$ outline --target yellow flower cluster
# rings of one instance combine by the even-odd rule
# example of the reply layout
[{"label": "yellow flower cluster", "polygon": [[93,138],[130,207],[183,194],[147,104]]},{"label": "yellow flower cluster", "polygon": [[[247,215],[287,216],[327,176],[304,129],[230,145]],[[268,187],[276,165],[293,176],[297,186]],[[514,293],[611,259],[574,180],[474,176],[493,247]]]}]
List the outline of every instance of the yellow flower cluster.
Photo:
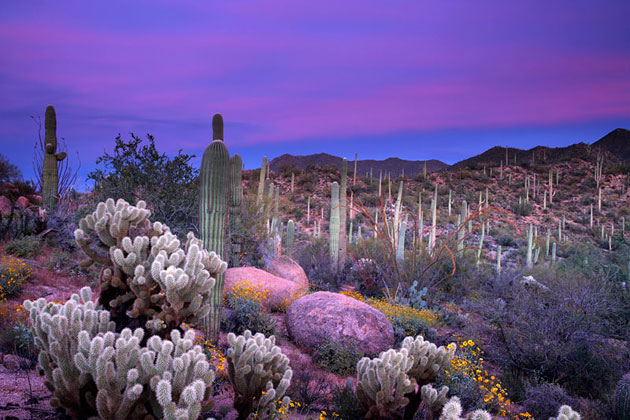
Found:
[{"label": "yellow flower cluster", "polygon": [[[289,419],[289,410],[294,409],[300,410],[300,411],[304,410],[308,411],[309,407],[300,403],[296,401],[290,400],[288,406],[284,404],[281,400],[276,400],[276,412],[274,418],[285,419]],[[329,414],[324,409],[318,414],[317,420],[325,420],[330,419],[341,420],[338,413],[333,412]],[[254,412],[254,419],[260,419],[259,417],[258,410]],[[308,415],[307,420],[313,420],[313,418]],[[268,392],[262,390],[262,395],[264,395]]]},{"label": "yellow flower cluster", "polygon": [[[195,344],[200,345],[209,360],[210,364],[213,365],[218,376],[227,376],[226,361],[225,357],[220,350],[215,347],[209,340],[204,339],[203,335],[196,333],[195,340]],[[182,323],[182,328],[185,330],[193,330],[193,328],[186,323]]]},{"label": "yellow flower cluster", "polygon": [[253,284],[249,281],[245,280],[240,280],[233,288],[227,297],[227,304],[230,300],[235,301],[241,300],[252,301],[256,301],[262,305],[268,298],[270,291],[266,289],[264,289],[262,285]]},{"label": "yellow flower cluster", "polygon": [[[17,294],[21,289],[24,283],[30,276],[32,272],[31,266],[21,259],[5,256],[1,256],[0,259],[0,302],[3,302],[13,295]],[[0,317],[4,314],[0,313]]]},{"label": "yellow flower cluster", "polygon": [[[483,402],[489,408],[493,409],[501,416],[508,416],[512,403],[508,397],[507,392],[496,377],[488,373],[484,366],[483,352],[471,339],[459,342],[455,356],[451,361],[450,366],[444,372],[451,381],[457,377],[462,378],[471,378],[483,395]],[[528,413],[520,413],[514,418],[526,419],[532,416]]]},{"label": "yellow flower cluster", "polygon": [[428,326],[434,328],[438,327],[441,323],[441,318],[438,312],[430,309],[416,309],[409,306],[391,302],[383,298],[378,299],[368,298],[367,303],[374,308],[380,311],[390,320],[396,317],[406,319],[418,319],[424,322]]},{"label": "yellow flower cluster", "polygon": [[361,293],[355,290],[344,290],[346,291],[341,291],[340,294],[354,299],[359,301],[364,302],[365,301]]}]

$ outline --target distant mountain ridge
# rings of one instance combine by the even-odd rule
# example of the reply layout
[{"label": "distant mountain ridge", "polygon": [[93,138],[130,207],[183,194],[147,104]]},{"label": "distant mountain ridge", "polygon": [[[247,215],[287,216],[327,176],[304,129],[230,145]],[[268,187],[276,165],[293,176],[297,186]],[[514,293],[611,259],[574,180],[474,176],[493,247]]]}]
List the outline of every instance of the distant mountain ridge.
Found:
[{"label": "distant mountain ridge", "polygon": [[[543,163],[550,164],[574,158],[583,158],[600,153],[604,154],[607,163],[625,163],[630,164],[630,130],[618,127],[590,145],[583,142],[564,147],[557,147],[537,146],[526,150],[507,146],[507,153],[510,165],[514,164],[531,163]],[[358,176],[364,176],[372,170],[374,176],[378,176],[378,172],[389,173],[395,177],[401,175],[404,169],[404,174],[412,177],[423,172],[425,161],[413,161],[393,157],[383,160],[358,160],[357,167]],[[438,160],[432,159],[426,161],[427,172],[434,172],[444,170],[455,170],[485,166],[497,166],[506,161],[506,147],[495,146],[477,155],[450,165]],[[319,153],[303,156],[296,156],[289,154],[284,154],[271,160],[270,165],[272,170],[278,171],[284,167],[295,167],[303,170],[310,166],[317,166],[321,167],[333,165],[341,170],[342,158],[325,153]],[[354,160],[352,156],[348,160],[349,171],[353,171]]]},{"label": "distant mountain ridge", "polygon": [[[390,173],[392,177],[396,177],[402,174],[403,170],[405,175],[414,176],[423,172],[425,161],[415,161],[405,160],[398,158],[390,158],[383,160],[357,160],[357,176],[364,176],[372,170],[373,176],[378,176],[379,172]],[[342,158],[325,153],[319,153],[303,156],[296,156],[288,154],[282,155],[271,160],[270,164],[271,170],[278,171],[284,167],[296,167],[303,170],[310,166],[317,166],[321,167],[333,165],[340,169],[342,165]],[[447,164],[438,160],[426,160],[427,172],[434,172],[442,170],[448,167]],[[354,157],[347,158],[349,171],[353,171],[354,167]]]},{"label": "distant mountain ridge", "polygon": [[[509,164],[528,162],[541,163],[555,163],[573,158],[581,158],[598,153],[603,153],[607,161],[613,163],[630,163],[630,129],[617,128],[590,145],[583,142],[564,147],[554,147],[538,146],[525,150],[507,146]],[[505,165],[506,155],[506,147],[496,146],[478,155],[466,159],[449,166],[448,170],[455,170],[485,166],[498,166],[502,160]]]}]

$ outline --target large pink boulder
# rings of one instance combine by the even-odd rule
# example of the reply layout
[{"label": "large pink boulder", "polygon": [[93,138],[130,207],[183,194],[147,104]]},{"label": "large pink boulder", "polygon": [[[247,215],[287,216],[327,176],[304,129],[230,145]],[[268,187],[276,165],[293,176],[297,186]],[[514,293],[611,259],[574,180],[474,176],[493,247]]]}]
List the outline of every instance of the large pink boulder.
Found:
[{"label": "large pink boulder", "polygon": [[299,285],[299,287],[308,290],[309,284],[308,279],[302,267],[295,261],[286,255],[282,255],[270,261],[265,264],[264,270],[274,275],[291,281]]},{"label": "large pink boulder", "polygon": [[234,287],[245,282],[249,285],[269,291],[267,298],[263,305],[264,309],[273,311],[284,310],[296,299],[304,295],[306,291],[297,284],[292,281],[279,277],[262,270],[252,267],[237,267],[226,270],[224,279],[223,296],[225,297],[231,293]]},{"label": "large pink boulder", "polygon": [[29,198],[27,198],[23,196],[19,196],[16,201],[20,208],[22,209],[26,209],[30,207],[32,205],[28,199]]},{"label": "large pink boulder", "polygon": [[393,347],[394,343],[394,333],[392,325],[382,313],[367,304],[341,294],[328,292],[316,292],[296,300],[288,309],[286,315],[286,324],[289,335],[298,346],[304,347],[312,350],[317,346],[329,340],[340,343],[353,343],[356,349],[368,354],[375,354]]}]

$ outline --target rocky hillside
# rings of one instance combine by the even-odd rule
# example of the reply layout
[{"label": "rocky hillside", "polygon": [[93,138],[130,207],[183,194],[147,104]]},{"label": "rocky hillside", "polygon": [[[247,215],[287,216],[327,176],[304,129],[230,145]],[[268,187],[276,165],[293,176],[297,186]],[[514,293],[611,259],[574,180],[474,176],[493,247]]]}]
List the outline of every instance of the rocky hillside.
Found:
[{"label": "rocky hillside", "polygon": [[[510,164],[537,163],[554,164],[576,158],[581,158],[593,156],[600,152],[604,154],[607,161],[614,163],[630,162],[630,130],[619,128],[614,130],[590,145],[582,142],[565,147],[554,147],[537,146],[527,150],[508,147],[507,154]],[[467,169],[486,166],[497,166],[506,161],[506,147],[496,146],[487,151],[456,163],[450,166],[449,170]]]}]

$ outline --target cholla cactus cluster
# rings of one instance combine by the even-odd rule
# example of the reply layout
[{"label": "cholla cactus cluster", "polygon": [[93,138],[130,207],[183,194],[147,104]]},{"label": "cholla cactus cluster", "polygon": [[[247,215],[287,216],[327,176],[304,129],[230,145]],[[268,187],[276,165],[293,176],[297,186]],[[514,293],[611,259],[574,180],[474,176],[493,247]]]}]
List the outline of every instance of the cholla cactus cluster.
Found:
[{"label": "cholla cactus cluster", "polygon": [[562,405],[559,409],[557,417],[550,417],[549,420],[581,420],[581,418],[580,414],[574,411],[571,407],[567,405]]},{"label": "cholla cactus cluster", "polygon": [[[391,419],[400,418],[399,410],[404,407],[404,419],[413,418],[421,403],[434,419],[441,413],[444,420],[459,420],[462,410],[457,399],[447,400],[449,388],[445,386],[438,391],[430,384],[435,381],[439,372],[447,366],[454,356],[456,348],[454,344],[447,347],[438,347],[434,344],[424,340],[422,336],[408,337],[404,339],[400,350],[391,349],[382,353],[375,359],[362,358],[357,365],[357,397],[366,414],[367,419]],[[485,420],[490,418],[486,412],[480,411],[472,414],[476,420]]]},{"label": "cholla cactus cluster", "polygon": [[380,354],[377,358],[371,359],[364,357],[357,363],[357,397],[366,412],[366,418],[375,419],[382,419],[391,418],[392,413],[396,412],[399,408],[407,405],[410,401],[405,395],[414,391],[415,383],[407,375],[413,364],[413,360],[409,358],[407,350],[403,349],[399,351],[391,349]]},{"label": "cholla cactus cluster", "polygon": [[39,366],[46,377],[45,385],[53,392],[52,406],[64,408],[69,415],[75,418],[95,418],[116,420],[143,418],[147,419],[162,418],[170,420],[197,419],[202,410],[211,407],[212,383],[215,377],[200,346],[194,344],[194,332],[189,331],[182,337],[178,329],[171,332],[172,341],[153,336],[148,341],[146,347],[141,344],[145,332],[140,327],[133,332],[126,328],[120,333],[114,333],[114,323],[110,320],[108,311],[97,308],[92,300],[91,291],[86,287],[64,304],[48,303],[42,298],[34,302],[25,301],[24,306],[30,313],[35,340],[40,349]]},{"label": "cholla cactus cluster", "polygon": [[249,415],[256,411],[259,418],[272,419],[277,414],[276,401],[280,400],[283,407],[289,407],[290,400],[288,396],[284,396],[291,382],[292,374],[288,358],[275,343],[275,336],[267,338],[261,333],[253,334],[247,329],[243,335],[237,337],[234,333],[228,333],[228,340],[230,347],[227,352],[228,375],[235,393],[234,405],[239,413],[239,419],[247,419]]},{"label": "cholla cactus cluster", "polygon": [[[465,420],[461,417],[463,410],[458,397],[452,397],[444,406],[441,414],[439,418],[441,420]],[[490,420],[492,419],[491,415],[487,412],[483,410],[476,410],[472,412],[468,418],[470,420]]]},{"label": "cholla cactus cluster", "polygon": [[148,332],[166,337],[169,332],[183,323],[196,324],[211,310],[207,302],[211,296],[216,277],[224,272],[228,265],[215,253],[204,250],[200,240],[189,233],[183,250],[179,241],[166,225],[149,220],[150,212],[142,200],[135,207],[120,198],[115,204],[112,198],[98,204],[95,212],[80,220],[80,228],[75,231],[75,240],[89,258],[86,264],[98,263],[104,266],[101,276],[101,292],[99,303],[112,312],[112,318],[120,328],[128,326],[131,318],[139,319]]}]

